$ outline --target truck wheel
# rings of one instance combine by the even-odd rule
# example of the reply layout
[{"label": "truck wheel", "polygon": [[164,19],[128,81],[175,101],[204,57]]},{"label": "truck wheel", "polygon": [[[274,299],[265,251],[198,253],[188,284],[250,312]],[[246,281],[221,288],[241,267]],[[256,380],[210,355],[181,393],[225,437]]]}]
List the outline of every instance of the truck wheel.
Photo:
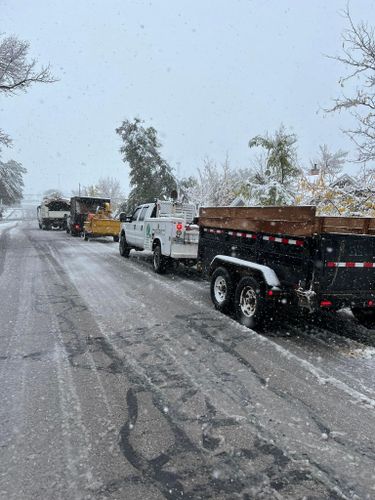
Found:
[{"label": "truck wheel", "polygon": [[127,244],[125,235],[123,234],[121,234],[119,246],[119,251],[121,256],[127,258],[129,257],[130,253],[130,249]]},{"label": "truck wheel", "polygon": [[83,236],[85,241],[89,241],[89,236],[84,230]]},{"label": "truck wheel", "polygon": [[165,273],[167,265],[167,260],[162,254],[160,245],[158,244],[155,248],[153,254],[153,267],[155,272],[159,274],[161,274]]},{"label": "truck wheel", "polygon": [[238,284],[235,291],[235,300],[234,298],[236,316],[239,322],[249,328],[253,328],[261,323],[261,319],[262,311],[264,307],[264,301],[262,296],[260,284],[252,277],[243,277]]},{"label": "truck wheel", "polygon": [[229,272],[223,267],[218,267],[213,273],[211,277],[210,291],[211,295],[211,299],[217,310],[224,312],[228,310],[233,298],[233,282]]},{"label": "truck wheel", "polygon": [[367,328],[370,329],[375,329],[375,309],[354,307],[351,309],[354,316],[359,322],[361,324]]},{"label": "truck wheel", "polygon": [[117,235],[118,236],[113,236],[114,243],[115,242],[119,242],[119,236]]},{"label": "truck wheel", "polygon": [[42,227],[41,223],[38,223],[39,227],[39,229],[42,229]]},{"label": "truck wheel", "polygon": [[69,234],[70,232],[69,226],[67,226],[66,229],[66,233]]}]

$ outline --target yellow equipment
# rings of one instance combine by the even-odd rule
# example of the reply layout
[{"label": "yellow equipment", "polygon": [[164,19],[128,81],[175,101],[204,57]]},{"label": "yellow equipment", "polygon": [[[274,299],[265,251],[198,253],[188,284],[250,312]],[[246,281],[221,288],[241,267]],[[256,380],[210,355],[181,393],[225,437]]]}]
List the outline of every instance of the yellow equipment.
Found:
[{"label": "yellow equipment", "polygon": [[112,236],[115,242],[119,242],[120,221],[113,218],[111,210],[110,203],[104,203],[103,206],[97,207],[96,212],[94,213],[89,213],[84,223],[84,228],[83,235],[86,242],[91,238],[96,237]]}]

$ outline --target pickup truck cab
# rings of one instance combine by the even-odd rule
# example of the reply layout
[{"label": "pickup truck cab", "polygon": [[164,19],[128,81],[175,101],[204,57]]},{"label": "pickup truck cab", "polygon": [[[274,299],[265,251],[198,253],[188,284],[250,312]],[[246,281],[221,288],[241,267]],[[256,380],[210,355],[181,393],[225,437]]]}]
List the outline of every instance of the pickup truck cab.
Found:
[{"label": "pickup truck cab", "polygon": [[190,265],[195,265],[197,258],[199,230],[198,226],[193,223],[195,212],[195,206],[191,204],[165,201],[158,201],[139,205],[130,217],[120,213],[121,224],[119,250],[122,257],[129,257],[131,249],[139,251],[147,250],[153,252],[153,268],[158,274],[166,271],[167,265],[175,260]]}]

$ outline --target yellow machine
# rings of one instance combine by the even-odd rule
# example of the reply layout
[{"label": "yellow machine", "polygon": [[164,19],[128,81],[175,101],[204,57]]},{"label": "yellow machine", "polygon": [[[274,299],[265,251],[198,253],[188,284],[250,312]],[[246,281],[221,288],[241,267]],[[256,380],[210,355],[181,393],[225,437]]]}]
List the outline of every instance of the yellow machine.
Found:
[{"label": "yellow machine", "polygon": [[113,218],[111,210],[110,203],[104,203],[104,205],[97,208],[95,213],[89,213],[84,223],[84,229],[83,233],[85,241],[87,241],[91,238],[97,237],[112,236],[115,242],[119,242],[120,221]]}]

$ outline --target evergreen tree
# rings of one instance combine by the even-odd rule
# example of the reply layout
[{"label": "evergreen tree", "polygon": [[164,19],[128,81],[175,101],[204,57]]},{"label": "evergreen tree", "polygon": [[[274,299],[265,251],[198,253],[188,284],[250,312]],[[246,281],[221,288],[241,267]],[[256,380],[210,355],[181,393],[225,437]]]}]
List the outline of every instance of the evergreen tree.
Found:
[{"label": "evergreen tree", "polygon": [[169,197],[172,190],[176,189],[176,181],[173,175],[171,167],[168,164],[162,157],[160,152],[161,144],[157,136],[157,131],[152,127],[144,127],[143,122],[136,117],[133,121],[125,120],[120,127],[116,129],[116,133],[122,138],[123,144],[120,149],[123,156],[123,161],[129,165],[130,171],[130,181],[131,191],[129,195],[127,206],[129,211],[133,210],[138,204],[152,201],[156,198],[165,199]]}]

